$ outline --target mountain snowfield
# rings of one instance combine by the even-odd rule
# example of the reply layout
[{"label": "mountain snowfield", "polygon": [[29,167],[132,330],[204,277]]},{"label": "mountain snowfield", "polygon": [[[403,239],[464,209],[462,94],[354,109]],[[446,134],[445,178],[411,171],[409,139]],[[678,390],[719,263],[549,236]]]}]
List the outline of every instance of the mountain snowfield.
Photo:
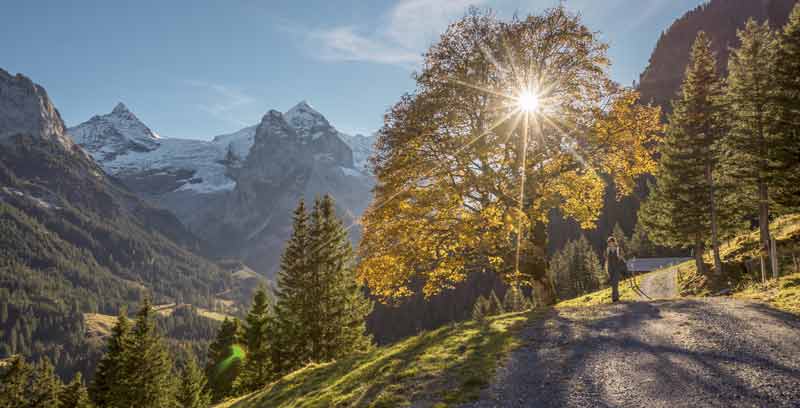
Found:
[{"label": "mountain snowfield", "polygon": [[[253,143],[258,124],[246,127],[235,132],[216,136],[210,140],[166,138],[160,136],[146,125],[121,102],[109,114],[95,116],[83,123],[68,129],[68,134],[96,160],[108,174],[125,178],[145,174],[151,177],[165,176],[172,179],[173,191],[186,191],[204,194],[231,191],[237,185],[227,172],[231,157],[241,162],[246,160]],[[286,121],[296,129],[297,133],[305,139],[314,140],[322,135],[324,130],[333,128],[324,116],[303,100],[283,114]],[[337,135],[353,152],[353,167],[340,166],[341,172],[352,177],[372,177],[366,166],[376,136],[350,135],[336,131]]]}]

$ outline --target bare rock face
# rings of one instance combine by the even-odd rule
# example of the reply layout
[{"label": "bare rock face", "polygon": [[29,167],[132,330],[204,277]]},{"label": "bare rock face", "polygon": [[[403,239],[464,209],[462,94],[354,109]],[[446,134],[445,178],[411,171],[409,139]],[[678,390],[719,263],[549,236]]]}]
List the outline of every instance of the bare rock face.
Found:
[{"label": "bare rock face", "polygon": [[[277,270],[281,252],[290,233],[292,213],[301,198],[309,204],[316,198],[329,193],[337,202],[337,213],[348,223],[353,222],[356,216],[361,214],[371,200],[372,176],[354,169],[352,149],[339,137],[340,133],[306,103],[300,103],[285,114],[272,110],[265,115],[256,130],[253,144],[246,159],[240,167],[229,169],[229,175],[236,180],[236,188],[229,196],[218,223],[209,222],[211,229],[202,234],[206,236],[225,237],[215,240],[223,245],[222,252],[229,256],[238,256],[256,269],[271,277]],[[354,230],[353,239],[359,234]]]},{"label": "bare rock face", "polygon": [[338,131],[328,122],[324,116],[310,106],[306,101],[302,101],[284,114],[286,120],[295,130],[304,143],[309,145],[310,149],[317,159],[348,168],[353,168],[353,150],[342,140]]},{"label": "bare rock face", "polygon": [[56,142],[71,151],[74,144],[66,134],[64,125],[59,113],[53,105],[44,89],[21,74],[13,76],[4,70],[0,68],[0,141],[19,134],[32,135]]},{"label": "bare rock face", "polygon": [[[298,197],[307,180],[314,156],[292,126],[288,124],[280,112],[272,110],[264,115],[256,131],[253,145],[243,165],[237,169],[232,169],[230,174],[236,181],[236,187],[231,196],[224,214],[225,223],[248,231],[257,225],[262,224],[272,211],[292,206],[289,197]],[[252,229],[247,234],[253,233]]]}]

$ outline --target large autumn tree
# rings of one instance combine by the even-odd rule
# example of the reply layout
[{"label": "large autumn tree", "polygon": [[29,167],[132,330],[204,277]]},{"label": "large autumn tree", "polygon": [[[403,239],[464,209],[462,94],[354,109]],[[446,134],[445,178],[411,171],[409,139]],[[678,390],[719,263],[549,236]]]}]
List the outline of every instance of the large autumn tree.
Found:
[{"label": "large autumn tree", "polygon": [[578,18],[559,7],[535,16],[505,22],[495,18],[493,14],[474,11],[451,25],[426,55],[422,71],[416,75],[417,90],[403,97],[387,114],[372,162],[377,179],[376,197],[363,218],[364,236],[360,246],[359,277],[384,301],[407,297],[420,287],[427,297],[454,286],[474,270],[492,269],[513,283],[533,286],[541,302],[553,301],[553,291],[540,258],[546,241],[540,236],[550,211],[556,207],[588,229],[593,227],[602,207],[605,184],[614,181],[622,195],[630,192],[638,175],[655,169],[648,148],[660,130],[659,109],[636,105],[637,95],[614,84],[608,77],[607,47]]}]

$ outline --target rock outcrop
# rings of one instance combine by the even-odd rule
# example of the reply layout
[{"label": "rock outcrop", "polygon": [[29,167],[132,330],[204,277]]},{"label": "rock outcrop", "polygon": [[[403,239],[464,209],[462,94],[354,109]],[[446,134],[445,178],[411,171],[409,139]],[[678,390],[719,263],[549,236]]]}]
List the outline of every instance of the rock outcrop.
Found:
[{"label": "rock outcrop", "polygon": [[45,90],[30,79],[21,74],[13,75],[0,68],[0,142],[18,134],[31,135],[55,142],[69,150],[73,148],[73,142],[66,135],[64,124],[59,113],[50,100]]}]

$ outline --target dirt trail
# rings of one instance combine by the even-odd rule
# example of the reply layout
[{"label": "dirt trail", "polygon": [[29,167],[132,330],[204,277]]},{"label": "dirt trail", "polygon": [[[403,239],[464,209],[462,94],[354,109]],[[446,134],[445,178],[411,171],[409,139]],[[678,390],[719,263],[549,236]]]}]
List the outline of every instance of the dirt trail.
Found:
[{"label": "dirt trail", "polygon": [[643,300],[647,300],[670,299],[678,297],[677,272],[677,268],[671,268],[663,271],[648,274],[643,277],[640,286],[643,293],[651,299],[641,296],[639,297]]},{"label": "dirt trail", "polygon": [[[590,308],[552,310],[550,315],[533,323],[521,333],[523,345],[511,354],[479,401],[465,407],[796,407],[800,407],[800,318],[760,304],[725,298],[687,299],[647,302],[627,302]],[[660,289],[669,285],[653,283]]]}]

